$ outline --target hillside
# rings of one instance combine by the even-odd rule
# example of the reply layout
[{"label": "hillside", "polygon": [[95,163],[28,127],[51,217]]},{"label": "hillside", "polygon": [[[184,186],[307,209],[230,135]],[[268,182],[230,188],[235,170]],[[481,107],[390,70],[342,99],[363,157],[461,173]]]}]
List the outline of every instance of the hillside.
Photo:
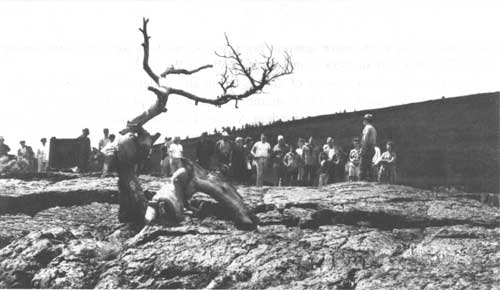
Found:
[{"label": "hillside", "polygon": [[[287,137],[287,142],[295,142],[300,137],[313,136],[323,144],[327,136],[333,136],[345,151],[350,150],[352,138],[360,135],[362,128],[362,116],[366,113],[372,113],[375,117],[374,123],[378,131],[378,144],[382,149],[385,142],[390,139],[395,142],[398,155],[398,164],[399,183],[424,188],[432,188],[438,186],[452,186],[462,188],[470,192],[499,192],[500,135],[499,122],[499,92],[494,92],[460,97],[456,97],[370,110],[313,117],[236,131],[232,136],[252,136],[256,141],[261,132],[268,134],[268,139],[274,141],[279,133]],[[193,157],[196,139],[183,140],[187,157]],[[219,138],[212,135],[213,139]]]}]

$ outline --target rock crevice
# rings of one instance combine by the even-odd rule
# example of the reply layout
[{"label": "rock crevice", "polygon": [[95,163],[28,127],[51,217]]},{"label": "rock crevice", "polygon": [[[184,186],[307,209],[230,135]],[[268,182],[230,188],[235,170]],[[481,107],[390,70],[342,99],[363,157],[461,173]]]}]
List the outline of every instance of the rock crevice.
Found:
[{"label": "rock crevice", "polygon": [[[3,241],[0,250],[0,288],[185,288],[290,289],[358,289],[419,288],[424,289],[449,288],[488,288],[499,284],[498,271],[500,264],[500,214],[498,209],[473,200],[408,187],[365,183],[345,183],[320,189],[308,188],[238,188],[249,208],[260,219],[257,231],[238,231],[222,207],[206,195],[196,193],[190,204],[192,212],[181,225],[173,227],[154,225],[146,230],[119,224],[117,218],[117,205],[110,203],[87,203],[41,209],[31,217],[19,212],[2,215],[0,237]],[[28,193],[57,192],[62,195],[72,196],[73,192],[92,192],[104,194],[116,190],[112,179],[99,182],[90,177],[86,179],[70,179],[45,185]],[[149,178],[143,181],[144,188],[154,193],[165,180]]]}]

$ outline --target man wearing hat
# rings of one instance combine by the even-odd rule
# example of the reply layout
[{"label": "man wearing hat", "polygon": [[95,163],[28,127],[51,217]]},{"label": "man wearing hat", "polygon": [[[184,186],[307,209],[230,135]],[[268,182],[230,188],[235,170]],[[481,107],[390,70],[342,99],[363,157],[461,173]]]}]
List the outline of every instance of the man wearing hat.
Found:
[{"label": "man wearing hat", "polygon": [[48,166],[49,156],[49,150],[48,146],[46,146],[47,139],[42,137],[40,141],[42,145],[37,151],[37,156],[36,156],[38,163],[38,172],[46,172]]},{"label": "man wearing hat", "polygon": [[372,124],[373,114],[365,114],[363,122],[364,128],[362,132],[361,145],[361,149],[360,156],[361,154],[360,167],[360,180],[367,181],[373,181],[374,179],[372,168],[372,161],[375,150],[376,140],[377,134],[376,130]]}]

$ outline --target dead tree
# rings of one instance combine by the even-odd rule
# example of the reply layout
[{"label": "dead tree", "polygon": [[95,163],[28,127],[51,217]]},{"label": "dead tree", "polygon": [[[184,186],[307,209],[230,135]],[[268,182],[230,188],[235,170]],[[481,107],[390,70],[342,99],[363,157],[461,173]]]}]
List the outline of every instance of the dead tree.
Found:
[{"label": "dead tree", "polygon": [[[147,202],[135,172],[137,164],[148,157],[151,152],[152,146],[159,134],[151,136],[143,127],[147,122],[162,113],[167,111],[166,107],[169,97],[174,95],[183,97],[193,101],[197,105],[201,103],[212,105],[219,107],[233,101],[238,108],[238,102],[253,95],[260,93],[274,81],[283,76],[292,74],[294,69],[290,55],[285,53],[283,63],[278,62],[273,54],[273,48],[269,46],[267,54],[262,54],[263,60],[248,65],[243,61],[242,56],[230,42],[229,37],[225,36],[227,52],[222,54],[216,53],[216,55],[226,60],[226,66],[218,83],[222,92],[214,98],[204,98],[182,89],[160,85],[160,78],[166,78],[170,75],[191,75],[212,68],[211,63],[191,70],[175,68],[171,66],[158,76],[149,66],[150,40],[147,29],[149,19],[143,18],[143,26],[139,29],[143,37],[143,69],[156,85],[147,88],[156,95],[156,101],[150,108],[127,123],[126,127],[119,133],[125,136],[118,143],[118,156],[117,160],[119,177],[119,200],[120,206],[119,219],[123,222],[143,223]],[[235,92],[239,89],[236,83],[238,78],[246,80],[248,84],[246,89]],[[202,190],[204,186],[197,186]],[[194,180],[201,180],[199,177]]]}]

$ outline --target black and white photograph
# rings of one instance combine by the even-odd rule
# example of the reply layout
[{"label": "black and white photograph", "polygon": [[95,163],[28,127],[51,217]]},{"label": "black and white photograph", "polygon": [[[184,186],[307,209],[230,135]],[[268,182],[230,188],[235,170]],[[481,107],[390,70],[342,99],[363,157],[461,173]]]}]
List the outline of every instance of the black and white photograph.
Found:
[{"label": "black and white photograph", "polygon": [[185,0],[89,0],[5,0],[0,5],[0,289],[357,289],[500,289],[500,5],[497,1],[315,0]]}]

